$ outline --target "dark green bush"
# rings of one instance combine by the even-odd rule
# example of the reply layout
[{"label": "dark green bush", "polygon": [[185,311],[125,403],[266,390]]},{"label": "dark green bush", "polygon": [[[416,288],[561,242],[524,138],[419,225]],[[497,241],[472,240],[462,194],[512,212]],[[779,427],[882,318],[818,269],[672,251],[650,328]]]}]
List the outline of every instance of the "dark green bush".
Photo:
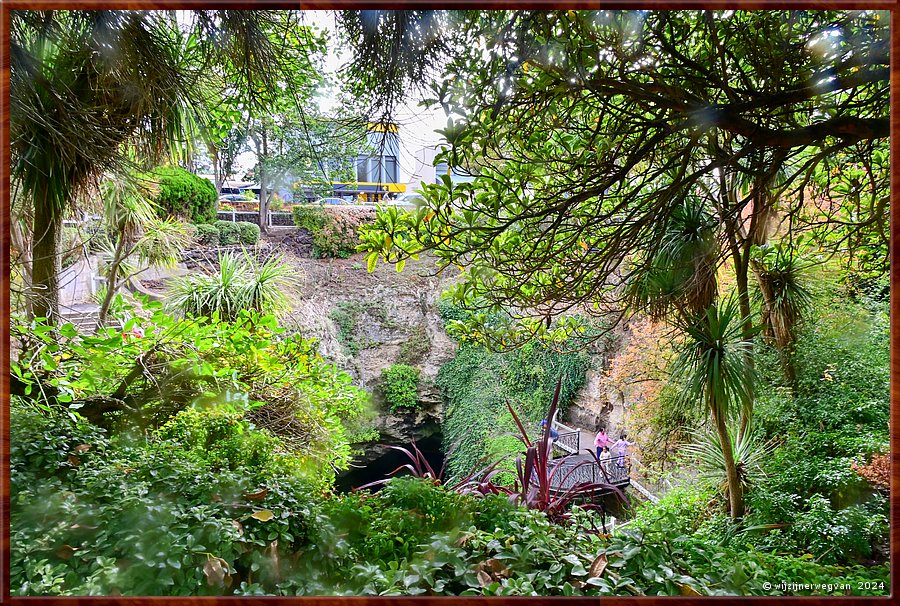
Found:
[{"label": "dark green bush", "polygon": [[240,232],[240,239],[241,243],[251,245],[258,243],[260,236],[260,228],[258,224],[246,222],[237,222]]},{"label": "dark green bush", "polygon": [[215,225],[209,224],[196,224],[197,241],[201,244],[211,246],[218,246],[220,239],[219,229]]},{"label": "dark green bush", "polygon": [[346,258],[352,255],[360,243],[358,232],[359,227],[365,223],[374,221],[375,217],[374,211],[341,209],[327,209],[317,205],[298,205],[293,207],[292,212],[294,224],[307,230],[313,235],[313,257],[320,258],[330,257],[339,258]]},{"label": "dark green bush", "polygon": [[381,380],[381,390],[392,411],[402,408],[415,408],[418,404],[418,392],[419,370],[404,364],[395,364],[382,371]]},{"label": "dark green bush", "polygon": [[174,216],[193,223],[210,223],[216,220],[217,201],[218,197],[215,187],[209,180],[195,175],[179,167],[169,166],[163,166],[154,170],[148,177],[151,182],[155,183],[157,191],[155,198],[159,213],[162,218]]},{"label": "dark green bush", "polygon": [[215,224],[219,231],[219,241],[221,245],[226,246],[238,244],[241,239],[241,229],[238,223],[227,221],[216,221]]},{"label": "dark green bush", "polygon": [[293,206],[292,211],[293,220],[296,226],[306,229],[311,233],[315,233],[324,226],[326,219],[325,209],[318,205],[301,204]]}]

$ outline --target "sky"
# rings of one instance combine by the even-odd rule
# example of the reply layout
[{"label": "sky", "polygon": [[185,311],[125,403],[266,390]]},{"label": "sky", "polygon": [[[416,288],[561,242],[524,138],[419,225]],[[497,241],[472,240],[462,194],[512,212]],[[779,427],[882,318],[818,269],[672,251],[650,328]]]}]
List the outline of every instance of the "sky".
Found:
[{"label": "sky", "polygon": [[[395,112],[399,128],[400,151],[399,166],[399,179],[402,184],[415,180],[415,171],[416,167],[415,152],[427,146],[433,146],[441,141],[441,136],[433,131],[446,127],[446,117],[441,109],[430,110],[417,106],[423,97],[411,98]],[[334,12],[322,10],[303,11],[305,22],[329,33],[329,54],[325,57],[324,64],[326,75],[334,75],[350,58],[350,50],[343,45],[339,46]],[[255,154],[250,151],[239,155],[236,162],[240,169],[235,172],[239,174],[253,167],[256,162]],[[326,90],[319,100],[320,108],[324,111],[337,108],[336,90],[330,94]]]}]

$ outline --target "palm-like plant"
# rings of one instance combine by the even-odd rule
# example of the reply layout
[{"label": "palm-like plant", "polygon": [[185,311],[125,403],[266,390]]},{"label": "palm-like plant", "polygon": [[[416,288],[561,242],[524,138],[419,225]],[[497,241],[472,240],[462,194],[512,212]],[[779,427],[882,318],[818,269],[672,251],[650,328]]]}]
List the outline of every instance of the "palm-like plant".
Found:
[{"label": "palm-like plant", "polygon": [[[33,209],[32,278],[33,313],[53,321],[58,317],[59,274],[62,266],[59,252],[63,218],[81,194],[91,190],[107,171],[128,167],[136,157],[149,164],[187,140],[184,131],[190,117],[223,89],[222,73],[233,86],[245,91],[276,90],[275,76],[279,66],[275,43],[262,33],[261,23],[273,19],[268,11],[192,11],[190,23],[180,22],[173,11],[92,11],[14,11],[10,13],[10,110],[11,177]],[[217,72],[209,67],[214,58],[228,58],[227,69]]]},{"label": "palm-like plant", "polygon": [[716,268],[718,252],[717,237],[717,222],[699,199],[687,198],[680,206],[674,209],[668,221],[661,229],[659,248],[634,275],[627,285],[627,296],[632,307],[645,310],[655,319],[664,319],[674,312],[681,315],[702,313],[713,303],[717,294]]},{"label": "palm-like plant", "polygon": [[[774,448],[774,442],[764,443],[751,428],[736,437],[732,433],[731,446],[742,494],[745,494],[752,485],[765,476],[762,466],[763,461],[770,455]],[[728,485],[724,451],[717,435],[709,432],[695,433],[695,442],[684,447],[684,452],[696,459],[698,466],[698,480],[727,495]]]},{"label": "palm-like plant", "polygon": [[[114,240],[104,242],[104,255],[107,265],[107,287],[99,312],[99,324],[104,324],[116,293],[122,285],[151,265],[173,266],[177,262],[181,248],[186,244],[187,238],[183,225],[169,221],[161,221],[157,218],[153,205],[136,184],[126,177],[106,181],[101,188],[104,206],[104,221]],[[131,264],[136,258],[139,268]]]},{"label": "palm-like plant", "polygon": [[210,275],[192,275],[183,277],[175,281],[169,303],[171,307],[188,316],[201,317],[211,317],[216,311],[221,319],[231,321],[237,318],[241,310],[253,310],[263,313],[276,312],[286,307],[288,302],[281,289],[293,283],[293,274],[291,268],[284,264],[282,257],[274,256],[260,264],[245,251],[242,255],[226,253],[219,255],[219,271]]},{"label": "palm-like plant", "polygon": [[701,315],[677,318],[676,324],[685,336],[685,341],[675,360],[673,376],[683,386],[679,397],[684,401],[700,402],[708,411],[721,448],[729,496],[731,515],[736,518],[742,517],[744,509],[742,485],[735,459],[734,440],[728,427],[728,420],[732,412],[741,412],[743,417],[752,405],[755,371],[749,354],[753,344],[743,339],[742,318],[735,298],[731,297],[723,303],[713,304]]},{"label": "palm-like plant", "polygon": [[765,245],[755,249],[751,262],[759,287],[758,291],[763,336],[770,340],[780,354],[782,365],[788,384],[793,388],[795,381],[795,373],[791,357],[796,338],[796,327],[812,306],[812,295],[803,283],[803,274],[808,265],[788,247],[780,245]]}]

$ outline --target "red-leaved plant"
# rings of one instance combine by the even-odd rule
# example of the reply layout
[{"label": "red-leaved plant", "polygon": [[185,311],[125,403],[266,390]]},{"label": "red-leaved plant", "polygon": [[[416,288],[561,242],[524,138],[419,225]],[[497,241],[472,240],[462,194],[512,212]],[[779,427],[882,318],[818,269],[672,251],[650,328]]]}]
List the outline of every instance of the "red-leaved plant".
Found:
[{"label": "red-leaved plant", "polygon": [[563,521],[569,517],[569,509],[576,500],[584,499],[583,508],[599,508],[593,502],[593,498],[599,491],[609,491],[626,501],[624,494],[613,484],[606,482],[579,482],[564,488],[570,475],[581,466],[596,464],[607,479],[606,473],[595,453],[591,452],[592,459],[577,464],[567,469],[560,464],[566,457],[554,461],[552,457],[552,444],[549,429],[558,407],[562,376],[559,378],[539,442],[532,443],[523,424],[511,405],[507,401],[507,406],[521,434],[517,438],[521,440],[527,449],[523,456],[519,455],[516,462],[517,476],[515,500],[529,508],[542,511],[555,521]]},{"label": "red-leaved plant", "polygon": [[[587,460],[565,469],[559,464],[565,457],[553,461],[549,428],[556,412],[561,388],[561,376],[558,381],[540,440],[536,443],[532,443],[522,422],[510,404],[506,403],[520,432],[517,437],[526,448],[524,456],[518,454],[516,462],[517,479],[513,488],[495,484],[492,479],[503,470],[497,468],[504,459],[498,460],[450,485],[445,485],[447,489],[460,493],[481,496],[489,494],[507,494],[511,500],[531,509],[543,511],[554,521],[565,521],[569,516],[568,512],[573,502],[582,499],[586,502],[580,506],[586,509],[600,508],[592,499],[600,491],[610,491],[626,502],[628,500],[619,488],[608,482],[579,482],[562,489],[572,472],[585,465],[597,465],[604,477],[608,480],[606,472],[593,451],[589,451],[593,460]],[[413,442],[410,449],[392,445],[386,446],[404,454],[411,461],[392,471],[388,476],[392,476],[405,469],[414,477],[431,481],[436,485],[444,485],[446,462],[456,445],[449,450],[439,471],[435,471],[424,455]],[[390,477],[357,487],[357,490],[383,485],[390,481]],[[556,489],[553,483],[558,480]]]}]

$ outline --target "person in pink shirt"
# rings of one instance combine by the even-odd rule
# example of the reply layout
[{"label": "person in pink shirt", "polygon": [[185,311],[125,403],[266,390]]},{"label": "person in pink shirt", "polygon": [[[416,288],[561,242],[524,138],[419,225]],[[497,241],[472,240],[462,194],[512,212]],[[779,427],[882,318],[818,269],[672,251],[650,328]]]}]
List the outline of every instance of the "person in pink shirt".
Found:
[{"label": "person in pink shirt", "polygon": [[610,440],[607,434],[605,429],[602,428],[598,433],[595,438],[596,455],[598,459],[601,457],[604,450],[608,452],[610,443]]}]

